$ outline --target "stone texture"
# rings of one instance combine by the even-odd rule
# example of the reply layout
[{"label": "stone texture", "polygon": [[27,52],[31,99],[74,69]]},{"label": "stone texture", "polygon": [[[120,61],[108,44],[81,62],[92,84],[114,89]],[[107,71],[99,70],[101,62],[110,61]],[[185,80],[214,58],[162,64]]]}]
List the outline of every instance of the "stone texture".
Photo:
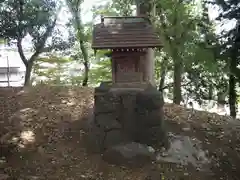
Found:
[{"label": "stone texture", "polygon": [[97,125],[94,121],[94,117],[92,116],[93,117],[89,118],[89,122],[87,122],[85,129],[87,132],[88,130],[87,136],[84,136],[84,139],[87,146],[88,151],[92,152],[93,153],[102,153],[104,149],[104,144],[105,132],[100,128]]},{"label": "stone texture", "polygon": [[101,113],[103,114],[99,114],[95,116],[95,122],[97,125],[98,126],[103,129],[107,131],[111,130],[112,129],[119,129],[121,128],[121,124],[117,121],[117,116],[113,113]]},{"label": "stone texture", "polygon": [[158,92],[156,88],[149,86],[143,91],[138,93],[137,94],[136,103],[140,109],[142,106],[142,108],[150,110],[158,109],[158,110],[162,108],[163,104],[163,100],[161,95],[159,91]]},{"label": "stone texture", "polygon": [[135,142],[155,147],[156,146],[164,146],[167,141],[163,120],[163,101],[160,92],[154,87],[150,85],[144,87],[132,89],[133,88],[116,88],[112,89],[110,84],[102,84],[95,90],[95,101],[93,114],[89,129],[90,133],[88,138],[92,149],[98,150],[103,154],[106,150],[110,151],[111,147],[116,147],[116,145],[129,142]]},{"label": "stone texture", "polygon": [[119,97],[117,96],[113,93],[106,93],[102,94],[99,94],[94,96],[95,100],[95,112],[96,114],[101,113],[115,112],[118,109]]},{"label": "stone texture", "polygon": [[188,136],[183,136],[177,135],[170,133],[172,134],[169,134],[170,147],[166,150],[164,150],[158,153],[157,154],[156,158],[157,162],[164,163],[170,163],[177,164],[182,166],[191,165],[197,169],[202,171],[209,170],[207,164],[208,164],[212,161],[208,158],[208,152],[203,149],[201,144],[202,142],[195,138],[192,138]]},{"label": "stone texture", "polygon": [[129,140],[128,136],[122,131],[121,130],[121,129],[117,130],[113,130],[106,132],[105,131],[104,145],[104,149],[107,149],[112,146],[120,144],[124,142],[128,142]]},{"label": "stone texture", "polygon": [[103,155],[103,159],[108,162],[114,164],[125,166],[129,166],[140,167],[147,163],[150,163],[153,159],[154,161],[155,157],[154,152],[149,149],[148,146],[133,142],[129,142],[129,143],[120,144],[115,146],[113,146],[106,150]]}]

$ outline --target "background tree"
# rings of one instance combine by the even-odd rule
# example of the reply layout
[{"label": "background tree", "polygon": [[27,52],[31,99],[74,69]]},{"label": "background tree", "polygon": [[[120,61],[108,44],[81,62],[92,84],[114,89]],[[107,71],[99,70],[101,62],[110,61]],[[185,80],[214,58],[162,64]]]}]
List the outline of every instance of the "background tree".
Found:
[{"label": "background tree", "polygon": [[[18,46],[18,50],[27,69],[25,83],[25,85],[29,84],[31,68],[34,67],[34,82],[40,78],[45,77],[45,83],[64,85],[69,85],[96,86],[102,81],[111,81],[111,75],[110,59],[103,54],[107,51],[100,50],[95,57],[91,45],[93,24],[101,15],[108,16],[130,16],[136,14],[136,3],[143,3],[146,7],[147,14],[156,30],[158,35],[162,41],[163,45],[163,49],[154,49],[155,71],[155,81],[159,91],[162,91],[166,100],[169,99],[178,105],[182,101],[186,105],[189,100],[205,106],[211,102],[218,103],[219,107],[224,106],[229,102],[232,116],[235,117],[236,113],[236,106],[239,76],[239,39],[237,26],[231,30],[220,34],[216,34],[216,21],[210,20],[208,11],[210,6],[207,0],[193,1],[171,0],[167,1],[153,0],[148,1],[140,0],[116,0],[108,1],[99,5],[95,4],[91,10],[93,14],[93,21],[85,22],[83,18],[82,7],[83,0],[64,0],[62,6],[69,10],[64,12],[70,16],[68,24],[60,22],[60,26],[56,21],[57,10],[59,6],[54,0],[48,1],[42,0],[38,1],[34,0],[25,1],[13,0],[7,0],[1,3],[0,10],[2,14],[0,18],[1,22],[0,38],[5,38],[9,43],[16,41]],[[226,19],[238,21],[239,17],[238,10],[240,4],[236,1],[230,0],[226,1],[222,1],[213,2],[221,7],[221,11],[218,21],[223,23]],[[34,46],[33,56],[29,57],[24,53],[25,37],[29,35],[32,37],[32,43]],[[44,63],[56,66],[54,67],[42,68]],[[42,54],[45,56],[38,56],[44,52],[51,52]],[[65,26],[63,31],[60,27]],[[74,71],[73,66],[77,67]]]},{"label": "background tree", "polygon": [[[195,72],[197,67],[202,67],[198,73],[208,70],[217,70],[212,67],[215,62],[213,61],[214,57],[214,52],[213,43],[211,39],[215,37],[213,31],[214,30],[209,21],[208,23],[206,17],[207,13],[207,9],[204,3],[193,3],[182,1],[175,1],[148,1],[150,7],[156,7],[149,10],[149,15],[153,24],[156,28],[157,32],[163,43],[163,48],[159,51],[155,50],[155,77],[160,90],[168,90],[169,94],[173,94],[172,98],[176,104],[180,104],[182,97],[182,82],[188,81],[184,85],[184,90],[187,91],[187,95],[191,94],[189,90],[193,88],[194,84],[198,83],[198,86],[202,86],[196,79],[180,78],[184,75],[189,74],[191,68],[191,72]],[[128,4],[132,2],[132,6],[135,1],[125,1],[129,3],[125,4],[120,0],[113,0],[112,3],[102,7],[97,13],[101,12],[105,15],[113,15],[114,13],[118,15],[130,14],[135,9],[128,5]],[[136,3],[146,3],[146,1],[140,0]],[[150,12],[154,9],[155,16]],[[204,17],[206,20],[204,21],[205,25],[204,26],[203,22]],[[204,28],[206,32],[202,32]],[[209,43],[205,43],[208,39]],[[167,84],[165,87],[165,80]],[[115,7],[112,10],[111,7]]]},{"label": "background tree", "polygon": [[225,55],[226,60],[225,58],[226,63],[228,66],[228,76],[229,80],[228,81],[229,91],[228,91],[230,110],[230,114],[232,117],[236,117],[237,101],[237,92],[236,88],[240,81],[240,68],[239,70],[238,66],[240,63],[240,30],[239,32],[240,26],[240,2],[236,0],[228,0],[230,1],[222,0],[217,0],[213,3],[215,3],[220,6],[221,10],[218,20],[223,21],[229,20],[237,22],[236,23],[236,24],[231,30],[226,32],[224,31],[222,32],[222,36],[221,38],[223,43],[222,50],[222,54]]},{"label": "background tree", "polygon": [[[25,80],[24,84],[25,86],[30,84],[31,73],[34,62],[37,58],[44,50],[45,45],[47,40],[51,35],[56,24],[57,16],[57,5],[55,1],[51,0],[28,0],[30,1],[22,0],[7,0],[0,3],[0,37],[6,39],[11,42],[16,41],[18,52],[20,56],[22,61],[26,67]],[[30,58],[26,57],[23,47],[23,39],[29,34],[32,38],[32,42],[34,49],[34,51]]]},{"label": "background tree", "polygon": [[88,85],[89,73],[89,59],[87,45],[88,38],[86,33],[85,35],[84,29],[81,18],[81,3],[84,1],[80,0],[66,0],[66,3],[71,13],[72,19],[71,17],[70,24],[73,26],[76,39],[78,43],[81,54],[83,59],[84,71],[84,76],[82,84],[82,86],[86,86]]}]

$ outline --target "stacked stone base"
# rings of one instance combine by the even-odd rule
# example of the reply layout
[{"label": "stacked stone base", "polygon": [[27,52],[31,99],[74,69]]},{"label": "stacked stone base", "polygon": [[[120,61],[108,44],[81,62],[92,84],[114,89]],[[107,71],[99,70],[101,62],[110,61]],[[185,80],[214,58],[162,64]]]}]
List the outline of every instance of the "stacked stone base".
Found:
[{"label": "stacked stone base", "polygon": [[115,88],[112,86],[104,83],[95,89],[95,101],[93,115],[89,123],[88,142],[92,151],[102,153],[106,150],[116,145],[122,144],[130,142],[135,142],[155,147],[156,146],[165,146],[167,141],[163,121],[163,100],[161,94],[156,88],[149,84],[147,86],[135,88]]}]

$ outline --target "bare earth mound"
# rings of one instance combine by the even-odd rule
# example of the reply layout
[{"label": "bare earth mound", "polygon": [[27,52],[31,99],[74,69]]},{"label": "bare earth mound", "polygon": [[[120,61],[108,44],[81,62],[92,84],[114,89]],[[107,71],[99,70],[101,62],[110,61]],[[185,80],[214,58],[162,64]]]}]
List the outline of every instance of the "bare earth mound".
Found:
[{"label": "bare earth mound", "polygon": [[[91,109],[93,102],[93,89],[89,88],[80,88],[39,86],[29,89],[23,91],[19,88],[4,88],[0,89],[0,153],[0,179],[35,180],[47,179],[54,180],[66,179],[71,180],[85,179],[90,180],[99,179],[106,180],[110,179],[121,180],[130,179],[135,180],[159,180],[164,179],[168,180],[173,179],[199,179],[203,180],[208,179],[226,179],[235,180],[240,178],[240,162],[240,149],[239,130],[240,124],[237,120],[233,121],[231,118],[205,112],[195,111],[171,104],[166,104],[164,108],[166,125],[169,136],[182,137],[186,139],[197,139],[201,142],[202,148],[207,157],[209,163],[204,166],[203,170],[198,168],[192,163],[182,164],[177,161],[182,158],[181,150],[178,149],[179,157],[174,159],[176,153],[166,160],[168,155],[174,152],[165,150],[165,154],[155,162],[140,168],[131,169],[109,165],[103,161],[100,155],[87,153],[83,139],[86,134],[83,127],[83,123],[88,117],[89,109]],[[173,146],[183,147],[180,143],[176,141]],[[190,157],[184,159],[188,161]]]}]

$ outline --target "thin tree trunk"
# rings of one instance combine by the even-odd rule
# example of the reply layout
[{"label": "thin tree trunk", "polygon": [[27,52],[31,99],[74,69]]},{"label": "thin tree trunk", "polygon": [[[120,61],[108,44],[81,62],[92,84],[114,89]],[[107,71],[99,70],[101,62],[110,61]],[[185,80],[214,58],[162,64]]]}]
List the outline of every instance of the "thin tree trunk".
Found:
[{"label": "thin tree trunk", "polygon": [[83,86],[87,86],[88,85],[88,81],[89,77],[88,78],[89,71],[88,62],[84,62],[84,69],[85,69],[83,82],[82,85]]},{"label": "thin tree trunk", "polygon": [[88,60],[89,60],[87,49],[85,45],[85,41],[83,41],[84,37],[84,32],[82,31],[84,31],[82,26],[81,19],[80,15],[76,12],[74,12],[75,23],[76,27],[77,34],[77,38],[79,42],[81,52],[83,56],[84,73],[84,77],[83,79],[82,86],[86,86],[88,85],[89,73],[89,64]]},{"label": "thin tree trunk", "polygon": [[[180,105],[182,98],[181,88],[181,84],[182,78],[181,79],[182,73],[182,67],[183,63],[182,63],[180,58],[178,54],[178,47],[175,47],[175,44],[172,48],[172,56],[174,64],[174,79],[173,96],[173,103]],[[176,24],[177,26],[178,20],[178,7],[177,7],[181,2],[182,1],[177,1],[177,3],[173,10],[174,10],[174,14],[173,25],[175,27],[174,30],[174,34],[178,34],[177,32],[178,30]],[[180,45],[181,40],[183,36],[185,36],[186,31],[181,34],[180,39],[178,39],[176,35],[174,38],[174,42],[175,40],[176,45]]]},{"label": "thin tree trunk", "polygon": [[226,101],[225,100],[227,91],[225,92],[219,92],[217,95],[217,107],[219,111],[225,111],[225,107]]},{"label": "thin tree trunk", "polygon": [[167,57],[164,57],[164,58],[161,64],[161,68],[160,79],[158,90],[163,93],[164,89],[163,90],[164,87],[166,74],[167,72],[167,64],[166,66],[167,61]]},{"label": "thin tree trunk", "polygon": [[235,92],[236,81],[234,75],[231,74],[229,78],[229,101],[230,115],[231,117],[236,118],[236,90]]},{"label": "thin tree trunk", "polygon": [[83,79],[82,86],[86,86],[88,85],[89,73],[89,67],[88,56],[86,47],[84,46],[84,42],[82,41],[80,41],[80,45],[81,51],[83,55],[84,63],[83,61],[84,69],[84,77]]},{"label": "thin tree trunk", "polygon": [[159,86],[158,90],[163,93],[164,89],[162,88],[164,88],[166,73],[166,69],[165,69],[161,71],[160,80]]},{"label": "thin tree trunk", "polygon": [[230,115],[231,117],[236,118],[236,105],[237,99],[236,88],[235,90],[236,86],[236,79],[234,75],[234,71],[237,67],[237,50],[235,46],[237,44],[235,44],[233,48],[232,53],[230,64],[230,68],[229,83],[229,101]]},{"label": "thin tree trunk", "polygon": [[65,1],[73,17],[73,26],[75,30],[76,34],[77,41],[79,42],[80,49],[83,56],[84,74],[83,80],[82,82],[82,86],[86,86],[88,85],[89,73],[89,64],[88,60],[89,60],[87,49],[85,45],[86,41],[85,39],[84,28],[82,25],[81,14],[81,5],[82,1],[78,0],[71,1],[67,0]]},{"label": "thin tree trunk", "polygon": [[25,86],[29,86],[31,85],[30,81],[31,82],[30,80],[31,78],[31,74],[33,66],[33,63],[29,62],[26,66],[25,78],[24,85]]},{"label": "thin tree trunk", "polygon": [[174,61],[174,79],[173,94],[173,103],[180,105],[178,104],[180,104],[182,99],[181,92],[181,85],[182,77],[181,79],[182,73],[182,63],[178,60],[174,59],[175,63]]},{"label": "thin tree trunk", "polygon": [[213,100],[213,85],[211,83],[208,90],[208,100]]}]

